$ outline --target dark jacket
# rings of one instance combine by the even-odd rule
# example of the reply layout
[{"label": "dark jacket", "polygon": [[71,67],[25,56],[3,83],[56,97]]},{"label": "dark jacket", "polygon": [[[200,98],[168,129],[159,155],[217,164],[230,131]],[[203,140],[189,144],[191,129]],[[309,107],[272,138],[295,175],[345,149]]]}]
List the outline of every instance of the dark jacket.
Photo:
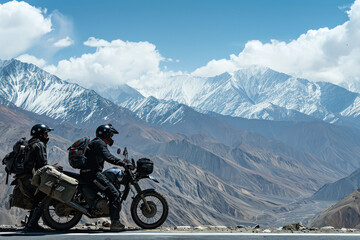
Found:
[{"label": "dark jacket", "polygon": [[92,173],[101,172],[103,171],[104,167],[104,163],[105,161],[115,165],[124,166],[124,162],[110,153],[107,147],[107,144],[101,139],[97,137],[95,139],[91,140],[86,151],[85,155],[87,159],[87,166],[85,171],[91,171]]},{"label": "dark jacket", "polygon": [[46,144],[42,142],[39,138],[33,137],[28,141],[29,147],[29,151],[24,166],[24,171],[26,175],[32,175],[33,168],[35,171],[44,166],[48,164],[47,157]]}]

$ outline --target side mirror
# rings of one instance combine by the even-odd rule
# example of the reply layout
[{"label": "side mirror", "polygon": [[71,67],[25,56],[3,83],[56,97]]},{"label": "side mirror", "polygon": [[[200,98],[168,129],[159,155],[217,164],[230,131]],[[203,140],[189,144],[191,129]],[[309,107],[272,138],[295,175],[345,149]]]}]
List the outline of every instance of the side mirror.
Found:
[{"label": "side mirror", "polygon": [[132,160],[132,164],[135,168],[136,166],[135,161],[132,157],[131,162]]},{"label": "side mirror", "polygon": [[117,150],[117,154],[121,154],[121,149],[119,147]]},{"label": "side mirror", "polygon": [[128,152],[126,147],[125,147],[123,152],[123,156],[127,157],[128,156]]}]

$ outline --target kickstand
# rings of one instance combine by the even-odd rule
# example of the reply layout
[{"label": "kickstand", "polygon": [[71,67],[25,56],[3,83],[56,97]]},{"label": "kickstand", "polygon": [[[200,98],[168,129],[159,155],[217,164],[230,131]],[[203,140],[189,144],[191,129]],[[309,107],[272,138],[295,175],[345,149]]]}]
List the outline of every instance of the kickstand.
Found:
[{"label": "kickstand", "polygon": [[25,215],[25,219],[23,220],[21,220],[21,224],[22,226],[26,226],[27,223],[29,219],[29,215]]}]

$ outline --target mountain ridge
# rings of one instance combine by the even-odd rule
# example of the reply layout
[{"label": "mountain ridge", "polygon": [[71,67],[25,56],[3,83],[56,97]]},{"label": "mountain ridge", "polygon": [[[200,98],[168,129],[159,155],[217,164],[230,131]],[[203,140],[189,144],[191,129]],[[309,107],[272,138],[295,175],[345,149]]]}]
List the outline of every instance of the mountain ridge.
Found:
[{"label": "mountain ridge", "polygon": [[132,86],[145,96],[153,96],[158,99],[173,100],[192,107],[225,115],[250,119],[261,119],[281,121],[281,120],[292,121],[304,120],[304,115],[331,123],[335,123],[342,124],[353,120],[359,127],[360,95],[333,84],[324,82],[311,82],[305,79],[298,78],[282,73],[277,72],[269,68],[259,67],[254,66],[247,68],[241,69],[231,74],[224,73],[214,77],[205,78],[188,75],[181,75],[170,78],[168,83],[161,86]]},{"label": "mountain ridge", "polygon": [[138,121],[140,120],[130,111],[115,104],[108,100],[103,98],[94,91],[86,89],[76,84],[66,82],[53,75],[48,73],[32,64],[23,63],[13,59],[14,60],[4,61],[0,70],[0,77],[2,80],[0,83],[0,96],[15,105],[29,111],[63,121],[65,120],[77,124],[89,124],[100,120],[105,121],[109,118],[115,118],[119,120]]},{"label": "mountain ridge", "polygon": [[358,168],[352,173],[348,176],[337,181],[332,183],[328,183],[323,186],[317,191],[314,194],[314,195],[310,198],[315,200],[330,201],[338,201],[350,194],[360,187],[360,168]]}]

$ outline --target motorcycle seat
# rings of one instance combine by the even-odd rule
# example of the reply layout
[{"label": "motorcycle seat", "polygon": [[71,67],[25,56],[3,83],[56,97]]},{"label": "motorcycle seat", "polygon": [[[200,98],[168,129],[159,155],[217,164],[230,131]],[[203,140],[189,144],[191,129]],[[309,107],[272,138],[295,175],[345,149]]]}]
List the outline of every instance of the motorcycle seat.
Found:
[{"label": "motorcycle seat", "polygon": [[61,171],[68,176],[69,176],[78,180],[80,184],[85,184],[89,182],[85,179],[83,179],[79,173],[77,173],[66,171]]}]

